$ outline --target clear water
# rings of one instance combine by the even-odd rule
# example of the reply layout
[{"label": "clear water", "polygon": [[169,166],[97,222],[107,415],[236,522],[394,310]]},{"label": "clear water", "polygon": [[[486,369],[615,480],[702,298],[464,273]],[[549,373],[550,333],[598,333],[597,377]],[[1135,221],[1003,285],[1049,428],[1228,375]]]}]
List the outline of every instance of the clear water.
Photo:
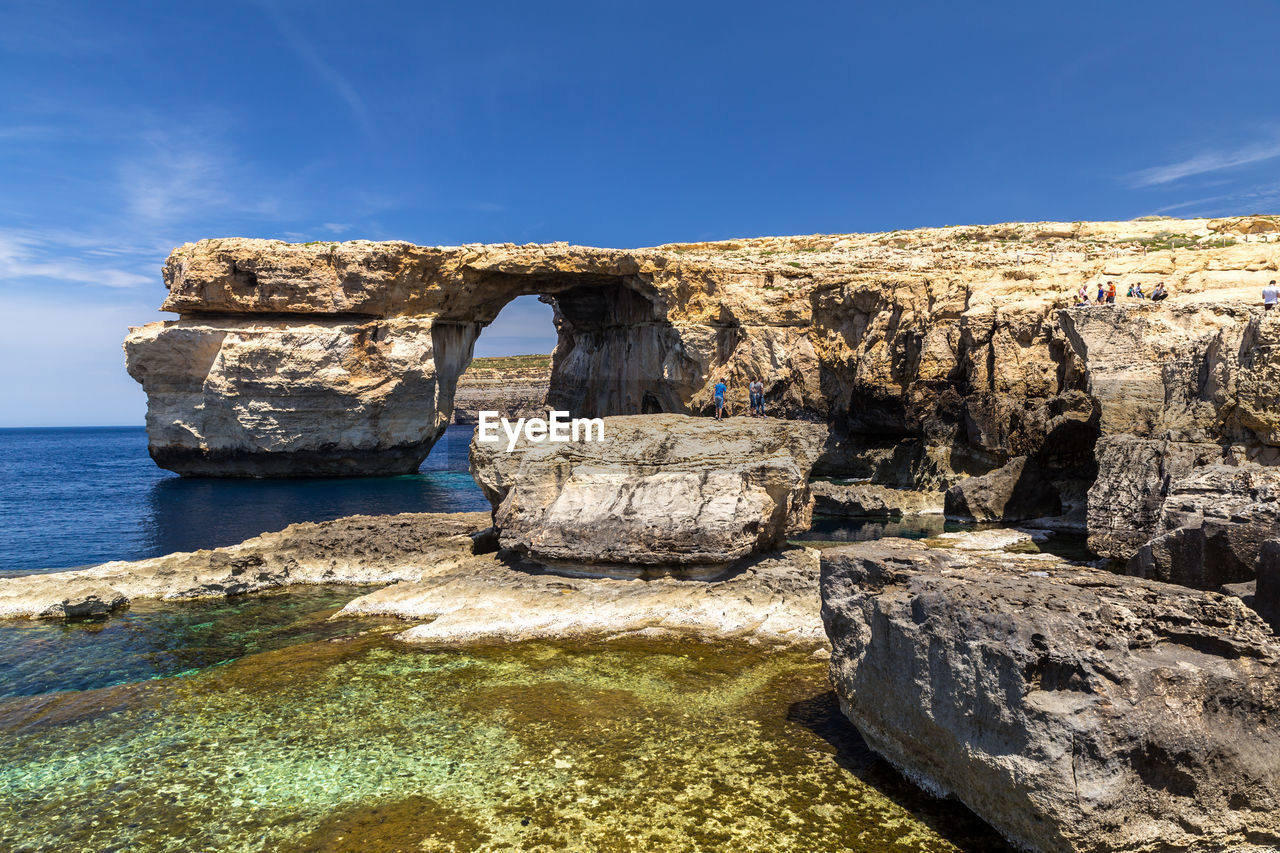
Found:
[{"label": "clear water", "polygon": [[175,602],[136,601],[124,612],[102,621],[70,622],[39,620],[0,620],[0,698],[97,688],[189,673],[251,655],[301,643],[350,635],[380,624],[363,620],[328,621],[328,617],[356,596],[370,592],[368,587],[315,586],[262,596]]},{"label": "clear water", "polygon": [[489,505],[468,473],[467,455],[473,426],[450,426],[416,475],[385,478],[299,480],[225,480],[178,477],[155,466],[147,452],[146,434],[143,428],[0,429],[0,577],[228,545],[302,521],[321,521],[359,513],[375,514],[418,511],[450,512],[488,509]]},{"label": "clear water", "polygon": [[[1006,850],[997,837],[965,810],[921,794],[869,752],[835,705],[823,661],[804,654],[696,643],[621,642],[442,649],[404,645],[392,638],[405,625],[381,620],[330,620],[342,604],[367,589],[314,587],[243,599],[135,604],[125,613],[97,623],[0,621],[0,850],[153,851],[624,851],[695,850],[916,852]],[[374,480],[208,481],[178,479],[153,467],[142,430],[8,430],[0,432],[0,557],[9,574],[227,544],[294,522],[360,513],[488,508],[465,469],[469,427],[451,430],[417,476]],[[811,537],[913,535],[909,529],[819,522]]]},{"label": "clear water", "polygon": [[0,850],[180,851],[451,850],[995,851],[1004,849],[989,830],[957,807],[922,796],[870,754],[840,715],[826,684],[825,663],[806,655],[690,643],[529,644],[460,650],[407,647],[378,631],[266,650],[186,675],[91,690],[0,700]]}]

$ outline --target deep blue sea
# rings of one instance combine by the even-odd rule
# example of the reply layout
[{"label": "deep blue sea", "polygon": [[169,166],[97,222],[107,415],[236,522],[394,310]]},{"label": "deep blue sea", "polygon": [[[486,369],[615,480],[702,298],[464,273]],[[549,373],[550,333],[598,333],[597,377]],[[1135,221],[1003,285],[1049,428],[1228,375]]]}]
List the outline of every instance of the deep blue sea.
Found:
[{"label": "deep blue sea", "polygon": [[230,545],[295,522],[327,520],[353,514],[378,514],[418,511],[446,512],[489,509],[489,505],[468,472],[468,450],[473,426],[451,426],[416,475],[378,478],[301,480],[229,480],[181,478],[156,466],[147,453],[147,436],[143,427],[0,429],[0,576],[68,568],[119,559],[132,560],[173,552]]}]

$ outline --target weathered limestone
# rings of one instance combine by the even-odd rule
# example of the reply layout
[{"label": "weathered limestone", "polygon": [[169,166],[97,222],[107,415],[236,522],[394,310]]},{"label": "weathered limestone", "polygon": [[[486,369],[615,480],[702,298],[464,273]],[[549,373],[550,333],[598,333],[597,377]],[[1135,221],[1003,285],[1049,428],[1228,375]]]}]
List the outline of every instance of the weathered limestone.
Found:
[{"label": "weathered limestone", "polygon": [[140,561],[117,561],[86,569],[0,579],[0,618],[33,617],[54,618],[99,615],[121,608],[134,599],[179,599],[247,594],[295,584],[371,584],[418,579],[426,571],[444,570],[494,546],[487,513],[407,514],[387,516],[352,516],[328,522],[294,524],[279,532],[263,534],[231,547],[172,554]]},{"label": "weathered limestone", "polygon": [[383,615],[424,623],[408,629],[397,637],[408,642],[456,644],[566,638],[606,638],[622,636],[692,637],[810,648],[823,653],[827,645],[819,613],[817,550],[791,548],[747,560],[722,579],[702,582],[665,577],[642,581],[607,578],[568,577],[508,558],[484,556],[425,575],[418,581],[395,584],[351,601],[338,616]]},{"label": "weathered limestone", "polygon": [[412,624],[399,637],[407,641],[454,644],[591,637],[664,636],[743,641],[806,648],[824,654],[827,644],[819,613],[817,550],[793,547],[743,560],[720,578],[705,582],[660,578],[646,581],[564,576],[520,560],[514,553],[497,554],[489,513],[350,516],[329,522],[296,524],[226,548],[175,554],[134,562],[113,562],[89,569],[0,579],[0,618],[101,618],[128,606],[130,599],[184,599],[260,593],[295,584],[390,585],[352,600],[339,616],[383,615],[401,618]]},{"label": "weathered limestone", "polygon": [[1257,580],[1251,605],[1270,625],[1277,635],[1280,635],[1280,539],[1271,539],[1261,546],[1257,570]]},{"label": "weathered limestone", "polygon": [[938,491],[905,489],[867,483],[838,483],[820,480],[810,482],[810,490],[815,499],[814,512],[825,515],[860,518],[878,518],[941,514],[944,508],[944,494]]},{"label": "weathered limestone", "polygon": [[688,576],[714,574],[747,555],[781,547],[788,533],[808,529],[812,508],[807,474],[821,452],[827,433],[825,426],[795,421],[732,419],[724,421],[675,415],[605,417],[603,441],[531,442],[524,436],[510,453],[503,433],[496,441],[482,441],[478,430],[470,454],[472,472],[494,507],[494,522],[503,548],[513,548],[535,561],[578,572],[650,576],[675,572]]},{"label": "weathered limestone", "polygon": [[870,746],[925,789],[960,799],[1016,845],[1040,853],[1121,853],[1125,851],[1270,850],[1280,844],[1280,730],[1273,723],[1280,709],[1280,644],[1254,612],[1234,598],[1074,566],[1050,556],[933,548],[897,539],[822,552],[823,618],[833,646],[832,678],[843,708]]},{"label": "weathered limestone", "polygon": [[[1088,509],[1092,548],[1105,556],[1128,560],[1146,540],[1161,533],[1160,515],[1170,485],[1201,466],[1224,462],[1253,462],[1273,467],[1280,458],[1280,406],[1275,405],[1280,388],[1280,324],[1256,308],[1227,302],[1217,304],[1124,306],[1113,309],[1074,309],[1062,312],[1062,325],[1073,348],[1087,363],[1089,395],[1099,402],[1098,478],[1089,492]],[[1256,273],[1238,272],[1242,278]]]},{"label": "weathered limestone", "polygon": [[1130,574],[1213,591],[1225,585],[1247,582],[1256,578],[1258,557],[1264,541],[1280,534],[1280,468],[1246,463],[1234,466],[1216,464],[1201,467],[1172,482],[1161,511],[1161,529],[1166,530],[1141,547],[1127,567]]},{"label": "weathered limestone", "polygon": [[546,404],[551,379],[550,356],[519,356],[474,359],[459,379],[454,396],[453,424],[475,424],[480,411],[496,411],[501,416],[513,419],[546,416],[548,410]]},{"label": "weathered limestone", "polygon": [[[166,265],[167,309],[181,319],[135,329],[126,343],[130,370],[148,390],[152,454],[163,464],[187,474],[244,475],[411,472],[453,414],[455,385],[481,329],[516,295],[539,293],[554,305],[558,332],[547,404],[581,417],[648,412],[707,413],[717,377],[729,380],[731,412],[746,412],[746,382],[764,381],[770,414],[828,422],[837,436],[817,465],[820,472],[911,490],[943,490],[1025,456],[1058,493],[1068,516],[1087,511],[1093,547],[1105,556],[1125,561],[1156,534],[1168,484],[1201,465],[1223,461],[1280,464],[1280,318],[1260,311],[1260,288],[1277,274],[1280,243],[1245,242],[1271,219],[1015,224],[874,234],[771,238],[622,251],[555,245],[427,248],[403,243],[285,244],[277,241],[215,240],[179,247]],[[1169,284],[1169,300],[1074,308],[1074,293],[1102,282],[1154,284]],[[1172,233],[1185,248],[1163,249]]]},{"label": "weathered limestone", "polygon": [[960,480],[946,492],[945,513],[949,518],[974,521],[1020,521],[1058,515],[1062,512],[1062,500],[1057,488],[1042,473],[1038,464],[1027,457],[1016,457],[1001,467],[983,475]]}]

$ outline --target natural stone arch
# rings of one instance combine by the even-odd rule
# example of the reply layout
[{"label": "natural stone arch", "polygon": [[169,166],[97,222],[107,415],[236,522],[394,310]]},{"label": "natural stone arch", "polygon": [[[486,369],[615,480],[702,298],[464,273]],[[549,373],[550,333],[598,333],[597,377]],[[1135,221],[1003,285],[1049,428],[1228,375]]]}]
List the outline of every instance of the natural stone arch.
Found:
[{"label": "natural stone arch", "polygon": [[266,253],[258,241],[207,241],[175,251],[165,269],[170,295],[164,307],[179,311],[180,319],[133,329],[125,343],[130,372],[147,390],[150,451],[157,464],[189,476],[327,476],[395,474],[415,472],[450,421],[457,381],[470,362],[477,338],[508,302],[522,295],[536,295],[552,304],[559,341],[553,359],[548,406],[589,417],[657,411],[687,412],[705,368],[685,354],[683,335],[670,321],[663,296],[624,253],[600,253],[566,269],[562,261],[510,264],[501,257],[469,258],[465,249],[424,249],[406,244],[335,244],[329,249],[273,243]]}]

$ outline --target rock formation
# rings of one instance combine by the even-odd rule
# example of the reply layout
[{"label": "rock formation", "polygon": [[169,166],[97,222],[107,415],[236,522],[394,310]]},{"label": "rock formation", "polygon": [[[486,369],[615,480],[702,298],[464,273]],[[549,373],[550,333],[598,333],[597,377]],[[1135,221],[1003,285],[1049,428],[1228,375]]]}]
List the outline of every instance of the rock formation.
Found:
[{"label": "rock formation", "polygon": [[1252,606],[1271,626],[1276,633],[1280,636],[1280,539],[1272,539],[1263,544],[1259,558],[1258,571]]},{"label": "rock formation", "polygon": [[825,515],[859,518],[896,518],[904,516],[942,514],[944,508],[944,494],[939,491],[905,489],[867,483],[843,483],[824,480],[815,480],[810,483],[810,490],[815,499],[814,512]]},{"label": "rock formation", "polygon": [[87,569],[0,579],[0,618],[103,618],[139,599],[179,600],[259,593],[299,584],[389,585],[352,600],[339,616],[394,616],[410,623],[399,637],[405,641],[455,644],[592,637],[661,636],[732,640],[805,648],[824,654],[827,644],[819,612],[817,551],[797,546],[740,561],[729,574],[707,583],[661,578],[646,581],[568,577],[522,561],[513,553],[497,553],[489,513],[407,514],[385,516],[353,516],[328,522],[299,524],[228,547],[130,562],[114,562]]},{"label": "rock formation", "polygon": [[643,581],[608,578],[570,577],[510,558],[490,555],[430,573],[415,582],[397,583],[349,602],[339,616],[382,615],[420,623],[397,635],[407,642],[455,644],[592,637],[693,637],[708,640],[734,640],[807,648],[824,653],[827,645],[819,612],[817,551],[804,548],[791,548],[742,561],[729,575],[706,582],[661,577]]},{"label": "rock formation", "polygon": [[1235,466],[1215,464],[1198,468],[1171,483],[1161,509],[1159,533],[1141,548],[1127,566],[1130,574],[1208,590],[1255,579],[1262,542],[1280,534],[1280,467],[1265,467],[1246,462]]},{"label": "rock formation", "polygon": [[1280,644],[1262,621],[1235,598],[1075,566],[1048,555],[948,549],[900,540],[885,540],[822,552],[823,617],[832,645],[832,680],[847,715],[874,749],[924,788],[962,801],[1020,848],[1041,853],[1121,853],[1125,851],[1270,850],[1280,844],[1280,731],[1274,724],[1280,705]]},{"label": "rock formation", "polygon": [[99,615],[124,607],[133,599],[181,599],[248,594],[296,584],[372,584],[419,579],[426,571],[444,571],[474,554],[495,548],[487,512],[447,514],[413,513],[388,516],[351,516],[327,522],[293,524],[279,532],[267,533],[234,546],[169,555],[137,561],[116,561],[85,569],[0,579],[0,618],[54,618]]},{"label": "rock formation", "polygon": [[817,424],[769,419],[735,419],[724,421],[678,415],[646,415],[603,418],[604,441],[534,442],[523,435],[512,450],[505,434],[486,442],[478,429],[472,445],[470,469],[494,507],[494,523],[502,547],[515,549],[532,560],[576,572],[651,576],[675,572],[687,576],[716,574],[744,556],[781,547],[788,533],[808,529],[813,505],[808,490],[808,472],[823,449],[828,430]]},{"label": "rock formation", "polygon": [[[250,476],[411,472],[453,414],[456,380],[469,361],[475,338],[506,302],[521,294],[539,294],[554,305],[558,336],[547,404],[582,417],[650,412],[707,413],[716,377],[729,380],[731,411],[744,413],[747,381],[762,379],[771,415],[826,421],[836,436],[818,465],[821,472],[912,490],[942,490],[1025,456],[1058,494],[1068,518],[1086,515],[1093,547],[1106,557],[1125,561],[1161,530],[1160,513],[1171,483],[1205,464],[1279,463],[1280,318],[1260,311],[1259,289],[1276,274],[1280,243],[1266,242],[1268,217],[1235,220],[1170,220],[1118,223],[1043,223],[682,244],[626,252],[553,244],[426,248],[403,243],[290,244],[257,240],[209,240],[176,249],[165,266],[166,309],[180,318],[135,329],[126,341],[129,368],[148,393],[151,452],[160,464],[186,474]],[[1106,282],[1152,285],[1163,279],[1174,295],[1160,304],[1122,298],[1120,306],[1073,307],[1076,291]]]},{"label": "rock formation", "polygon": [[966,478],[953,485],[946,493],[944,507],[946,515],[950,518],[973,521],[1020,521],[1060,515],[1063,507],[1059,492],[1049,478],[1045,477],[1036,461],[1023,456],[1011,460],[1003,466],[983,475]]},{"label": "rock formation", "polygon": [[473,424],[477,422],[479,411],[496,411],[502,416],[512,418],[546,416],[547,411],[546,400],[550,383],[551,372],[549,355],[475,358],[459,378],[454,397],[453,424]]}]

